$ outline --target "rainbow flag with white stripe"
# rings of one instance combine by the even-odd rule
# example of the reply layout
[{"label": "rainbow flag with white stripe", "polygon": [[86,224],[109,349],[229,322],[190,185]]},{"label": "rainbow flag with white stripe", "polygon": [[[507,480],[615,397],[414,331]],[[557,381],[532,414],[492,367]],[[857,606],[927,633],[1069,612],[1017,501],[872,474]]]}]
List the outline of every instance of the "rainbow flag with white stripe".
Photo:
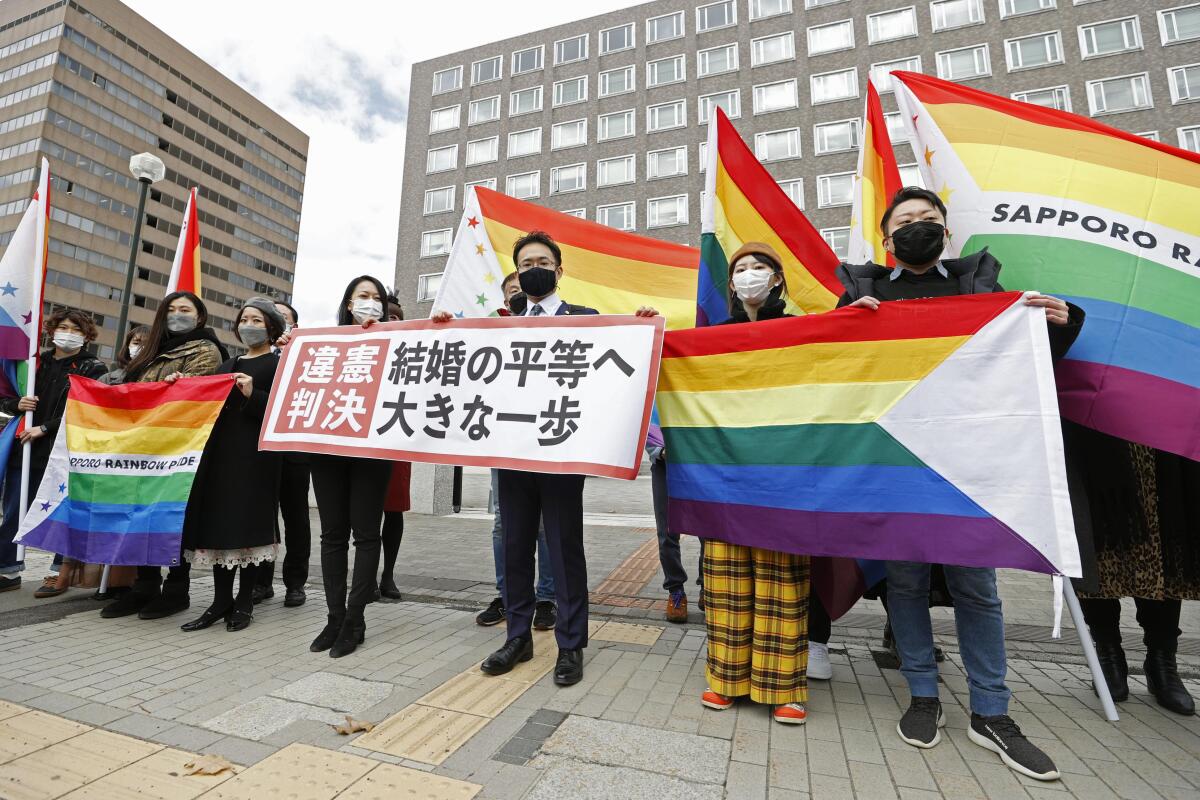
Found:
[{"label": "rainbow flag with white stripe", "polygon": [[894,89],[927,185],[942,196],[949,208],[948,226],[955,252],[970,253],[986,246],[1004,265],[1002,277],[1005,287],[1036,290],[1068,299],[1088,314],[1080,336],[1057,368],[1062,416],[1100,431],[1194,459],[1200,455],[1200,155],[1134,135],[1081,116],[1005,98],[916,73],[895,72]]},{"label": "rainbow flag with white stripe", "polygon": [[73,375],[65,415],[41,485],[20,527],[17,542],[57,553],[86,562],[119,565],[173,565],[179,562],[184,515],[194,479],[206,443],[233,384],[232,374],[181,379],[173,383],[137,383],[113,386]]},{"label": "rainbow flag with white stripe", "polygon": [[201,257],[200,236],[197,207],[197,190],[194,186],[190,191],[182,220],[181,229],[166,290],[166,295],[179,291],[186,291],[201,295]]}]

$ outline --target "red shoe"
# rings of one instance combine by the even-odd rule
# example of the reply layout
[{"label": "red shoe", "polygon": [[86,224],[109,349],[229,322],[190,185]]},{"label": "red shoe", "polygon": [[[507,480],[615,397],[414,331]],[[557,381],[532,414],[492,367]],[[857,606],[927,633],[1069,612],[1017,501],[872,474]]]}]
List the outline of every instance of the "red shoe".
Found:
[{"label": "red shoe", "polygon": [[716,693],[708,688],[702,695],[701,699],[702,705],[715,710],[725,710],[733,706],[734,702],[732,698],[726,697]]},{"label": "red shoe", "polygon": [[775,706],[773,710],[772,715],[775,721],[786,724],[798,725],[805,724],[807,717],[807,712],[805,706],[799,703],[790,703],[788,704]]}]

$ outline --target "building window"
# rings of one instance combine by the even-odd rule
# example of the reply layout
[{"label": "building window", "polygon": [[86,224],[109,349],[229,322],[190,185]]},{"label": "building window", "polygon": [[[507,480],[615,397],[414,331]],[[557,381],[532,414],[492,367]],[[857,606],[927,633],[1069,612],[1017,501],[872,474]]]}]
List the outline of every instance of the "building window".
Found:
[{"label": "building window", "polygon": [[587,119],[580,119],[555,124],[551,126],[551,150],[565,149],[578,146],[587,145]]},{"label": "building window", "polygon": [[456,129],[459,127],[461,115],[461,104],[430,111],[430,125],[429,132],[432,134],[444,131]]},{"label": "building window", "polygon": [[791,109],[798,107],[798,95],[796,78],[753,87],[753,110],[755,114],[762,114]]},{"label": "building window", "polygon": [[839,227],[833,228],[821,229],[821,235],[833,251],[840,259],[844,259],[848,257],[848,251],[850,231],[849,227]]},{"label": "building window", "polygon": [[604,141],[634,136],[636,132],[634,110],[626,110],[598,116],[597,141]]},{"label": "building window", "polygon": [[825,208],[851,205],[853,196],[853,189],[855,173],[848,172],[839,174],[825,175],[818,176],[818,208]]},{"label": "building window", "polygon": [[763,162],[786,160],[801,157],[800,133],[798,128],[788,129],[755,134],[754,147],[756,157]]},{"label": "building window", "polygon": [[1161,42],[1165,46],[1193,40],[1200,38],[1200,2],[1158,12]]},{"label": "building window", "polygon": [[421,257],[431,257],[444,255],[450,252],[452,241],[452,229],[448,228],[423,232],[421,238],[420,253]]},{"label": "building window", "polygon": [[805,8],[808,9],[836,4],[842,2],[846,2],[849,0],[805,0]]},{"label": "building window", "polygon": [[473,101],[469,105],[468,125],[470,125],[494,121],[500,118],[500,99],[498,95]]},{"label": "building window", "polygon": [[601,55],[632,49],[635,45],[635,30],[633,22],[600,31],[600,51]]},{"label": "building window", "polygon": [[647,228],[657,228],[688,224],[688,199],[686,194],[676,196],[651,199],[647,201]]},{"label": "building window", "polygon": [[696,9],[697,25],[697,32],[704,32],[732,26],[737,24],[736,9],[736,3],[732,0],[724,0],[722,1],[701,6]]},{"label": "building window", "polygon": [[932,27],[935,32],[947,30],[983,23],[985,19],[983,0],[934,0],[930,5]]},{"label": "building window", "polygon": [[584,60],[588,57],[588,34],[583,34],[578,36],[556,41],[554,45],[554,61],[556,65],[566,64]]},{"label": "building window", "polygon": [[588,96],[587,85],[587,75],[553,83],[553,103],[554,107],[569,105],[586,101]]},{"label": "building window", "polygon": [[752,67],[792,60],[795,56],[794,33],[790,31],[783,33],[751,40]]},{"label": "building window", "polygon": [[737,43],[700,50],[697,54],[697,73],[699,77],[704,77],[738,70],[738,52]]},{"label": "building window", "polygon": [[1144,132],[1136,133],[1135,135],[1154,141],[1158,142],[1162,141],[1158,131],[1146,131]]},{"label": "building window", "polygon": [[922,188],[926,188],[917,163],[909,164],[898,165],[898,170],[902,186],[918,186]]},{"label": "building window", "polygon": [[541,153],[542,128],[536,128],[508,133],[507,158],[516,158]]},{"label": "building window", "polygon": [[427,152],[427,174],[451,170],[457,168],[457,158],[458,146],[457,144],[443,147],[430,149]]},{"label": "building window", "polygon": [[468,191],[472,188],[484,188],[496,190],[496,178],[487,178],[485,179],[468,182],[464,184],[464,191]]},{"label": "building window", "polygon": [[615,204],[601,205],[597,207],[597,222],[622,231],[631,231],[635,229],[636,206],[634,202],[624,202]]},{"label": "building window", "polygon": [[681,176],[687,174],[687,149],[685,145],[653,151],[647,153],[647,163],[646,176],[648,180],[653,179]]},{"label": "building window", "polygon": [[815,151],[818,155],[852,150],[859,147],[861,134],[860,127],[861,123],[859,118],[850,119],[814,125],[814,145]]},{"label": "building window", "polygon": [[586,208],[581,208],[577,209],[564,210],[560,213],[582,219],[586,219]]},{"label": "building window", "polygon": [[673,13],[650,18],[646,21],[646,38],[648,44],[667,41],[683,37],[685,33],[684,11],[679,11]]},{"label": "building window", "polygon": [[1063,62],[1060,32],[1054,31],[1020,38],[1005,40],[1008,71],[1034,68]]},{"label": "building window", "polygon": [[1002,18],[1034,13],[1056,8],[1056,0],[999,0],[1000,14]]},{"label": "building window", "polygon": [[1083,58],[1091,58],[1138,50],[1142,48],[1139,23],[1137,16],[1087,25],[1083,25],[1078,27],[1081,54]]},{"label": "building window", "polygon": [[799,209],[803,210],[804,206],[803,187],[803,179],[785,179],[777,181],[778,185]]},{"label": "building window", "polygon": [[542,86],[536,86],[510,93],[509,117],[541,111],[542,107]]},{"label": "building window", "polygon": [[898,112],[884,113],[884,118],[888,133],[889,138],[893,143],[908,140],[908,133],[904,125],[902,115]]},{"label": "building window", "polygon": [[540,170],[531,172],[511,175],[506,178],[505,194],[518,199],[526,199],[535,198],[540,195]]},{"label": "building window", "polygon": [[632,92],[636,90],[633,64],[625,67],[604,71],[599,74],[599,94],[600,98]]},{"label": "building window", "polygon": [[1071,111],[1070,94],[1068,85],[1058,86],[1012,93],[1012,99],[1032,104],[1064,111]]},{"label": "building window", "polygon": [[879,43],[916,36],[918,32],[915,6],[873,14],[867,16],[868,40],[870,44]]},{"label": "building window", "polygon": [[502,56],[498,55],[493,57],[477,61],[472,63],[472,85],[476,85],[499,80],[502,76],[502,64],[503,60]]},{"label": "building window", "polygon": [[494,136],[486,138],[467,142],[466,149],[466,165],[470,166],[480,164],[496,162],[498,158],[498,137]]},{"label": "building window", "polygon": [[462,84],[462,66],[458,66],[438,71],[433,73],[433,94],[435,95],[460,89]]},{"label": "building window", "polygon": [[891,71],[900,71],[921,72],[923,67],[920,55],[911,57],[892,60],[873,64],[870,69],[870,79],[878,92],[883,93],[894,91],[894,87],[891,75]]},{"label": "building window", "polygon": [[681,54],[653,61],[647,63],[647,87],[649,88],[681,82],[686,79],[685,64],[685,56]]},{"label": "building window", "polygon": [[946,51],[937,53],[938,77],[949,80],[961,80],[989,76],[991,73],[989,47],[986,43],[969,47]]},{"label": "building window", "polygon": [[750,20],[762,19],[785,14],[792,13],[792,0],[750,0]]},{"label": "building window", "polygon": [[586,163],[577,164],[561,166],[552,168],[550,172],[550,194],[557,194],[586,190]]},{"label": "building window", "polygon": [[698,143],[698,172],[703,173],[707,170],[708,164],[708,144],[706,141]]},{"label": "building window", "polygon": [[647,108],[647,131],[652,132],[669,130],[686,126],[686,100],[680,100],[672,102],[652,105]]},{"label": "building window", "polygon": [[812,105],[854,98],[858,97],[857,72],[856,67],[827,73],[810,76]]},{"label": "building window", "polygon": [[420,302],[429,302],[434,300],[438,291],[444,273],[435,273],[433,274],[424,274],[418,276],[417,300]]},{"label": "building window", "polygon": [[455,208],[455,186],[437,188],[426,190],[424,197],[424,211],[426,215],[451,211]]},{"label": "building window", "polygon": [[848,19],[818,26],[807,28],[808,52],[810,56],[854,48],[854,33],[853,20]]},{"label": "building window", "polygon": [[597,161],[597,187],[611,186],[631,183],[636,180],[635,169],[635,155],[626,155]]},{"label": "building window", "polygon": [[1194,152],[1200,153],[1200,126],[1188,126],[1177,129],[1179,147]]},{"label": "building window", "polygon": [[543,68],[544,46],[538,46],[512,52],[512,68],[510,74],[515,76],[521,74],[539,70]]},{"label": "building window", "polygon": [[714,93],[701,96],[698,100],[699,120],[700,125],[707,125],[715,107],[720,107],[730,119],[740,118],[740,91],[735,89],[727,91]]},{"label": "building window", "polygon": [[1200,63],[1168,69],[1169,84],[1173,103],[1179,103],[1200,100]]},{"label": "building window", "polygon": [[1094,116],[1103,114],[1116,113],[1153,107],[1148,78],[1146,72],[1136,75],[1122,76],[1087,82],[1090,114]]}]

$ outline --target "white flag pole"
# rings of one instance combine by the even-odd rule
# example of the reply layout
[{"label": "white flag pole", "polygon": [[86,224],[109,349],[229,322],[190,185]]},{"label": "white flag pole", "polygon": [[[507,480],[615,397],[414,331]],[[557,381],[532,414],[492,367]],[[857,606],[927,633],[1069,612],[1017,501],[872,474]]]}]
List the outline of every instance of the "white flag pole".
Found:
[{"label": "white flag pole", "polygon": [[1082,610],[1070,580],[1064,580],[1063,585],[1063,593],[1068,607],[1090,670],[1092,674],[1093,682],[1107,720],[1115,722],[1120,719],[1106,681],[1100,667],[1099,661],[1089,629],[1083,617]]}]

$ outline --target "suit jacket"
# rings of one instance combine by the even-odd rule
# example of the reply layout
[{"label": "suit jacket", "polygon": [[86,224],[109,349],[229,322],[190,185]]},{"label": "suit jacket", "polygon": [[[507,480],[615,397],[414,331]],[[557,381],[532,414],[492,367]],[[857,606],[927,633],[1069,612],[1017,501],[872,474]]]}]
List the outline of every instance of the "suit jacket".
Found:
[{"label": "suit jacket", "polygon": [[599,314],[598,310],[586,306],[570,304],[564,301],[559,307],[555,315],[594,315]]}]

